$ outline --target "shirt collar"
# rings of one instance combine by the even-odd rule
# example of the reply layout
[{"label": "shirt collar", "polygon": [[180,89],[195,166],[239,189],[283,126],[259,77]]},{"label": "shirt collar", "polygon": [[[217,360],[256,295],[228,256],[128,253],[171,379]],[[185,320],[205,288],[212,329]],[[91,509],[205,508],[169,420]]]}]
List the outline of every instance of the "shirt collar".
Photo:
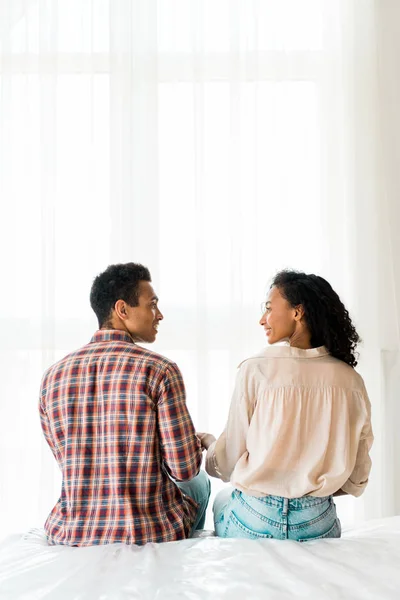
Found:
[{"label": "shirt collar", "polygon": [[283,344],[276,344],[265,348],[253,358],[266,358],[273,357],[290,358],[309,359],[321,357],[331,354],[325,346],[309,349],[303,349],[291,346],[287,343]]},{"label": "shirt collar", "polygon": [[96,331],[92,338],[90,342],[91,343],[110,341],[122,341],[134,344],[132,337],[125,331],[117,329],[101,329]]}]

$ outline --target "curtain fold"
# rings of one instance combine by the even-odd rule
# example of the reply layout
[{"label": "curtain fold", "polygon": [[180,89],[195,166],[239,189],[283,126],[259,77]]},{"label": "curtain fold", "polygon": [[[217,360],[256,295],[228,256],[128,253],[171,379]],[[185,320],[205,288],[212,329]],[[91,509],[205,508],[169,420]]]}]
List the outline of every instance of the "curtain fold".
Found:
[{"label": "curtain fold", "polygon": [[54,361],[88,341],[97,325],[88,300],[92,278],[112,262],[139,261],[149,266],[165,317],[154,349],[176,361],[184,373],[190,409],[198,429],[220,434],[226,418],[237,364],[266,343],[257,323],[269,280],[280,267],[291,267],[321,274],[331,282],[348,307],[363,339],[359,368],[371,397],[375,435],[371,483],[361,500],[337,499],[345,525],[363,519],[400,513],[399,441],[400,347],[399,341],[400,247],[399,229],[400,87],[396,69],[400,55],[400,8],[396,0],[145,0],[1,0],[0,5],[0,175],[2,277],[0,359],[0,536],[41,524],[57,498],[61,478],[42,439],[36,410],[41,374]]}]

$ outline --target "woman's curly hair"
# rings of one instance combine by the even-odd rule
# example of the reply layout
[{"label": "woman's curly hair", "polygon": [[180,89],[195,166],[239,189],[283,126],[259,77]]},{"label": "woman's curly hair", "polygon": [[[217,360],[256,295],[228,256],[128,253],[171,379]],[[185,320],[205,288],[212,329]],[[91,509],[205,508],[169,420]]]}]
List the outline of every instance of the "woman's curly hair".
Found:
[{"label": "woman's curly hair", "polygon": [[353,367],[357,365],[358,354],[355,353],[356,346],[361,340],[352,322],[348,312],[337,294],[326,280],[319,276],[296,271],[282,270],[274,278],[270,287],[276,287],[293,308],[302,304],[304,311],[304,316],[311,335],[311,347],[325,346],[333,356],[343,361]]}]

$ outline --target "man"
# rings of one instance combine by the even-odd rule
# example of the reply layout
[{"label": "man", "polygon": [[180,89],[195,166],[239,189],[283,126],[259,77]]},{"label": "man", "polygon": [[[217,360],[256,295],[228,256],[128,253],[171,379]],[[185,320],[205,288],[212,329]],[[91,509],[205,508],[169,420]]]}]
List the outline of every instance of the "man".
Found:
[{"label": "man", "polygon": [[67,356],[48,369],[43,378],[40,397],[40,413],[43,432],[62,472],[61,496],[46,521],[45,528],[49,543],[82,546],[113,543],[139,544],[177,540],[189,537],[192,531],[203,528],[211,486],[206,473],[199,472],[202,456],[202,451],[186,406],[184,384],[178,367],[171,361],[136,344],[154,342],[162,316],[148,269],[139,264],[129,263],[110,266],[93,281],[90,297],[91,305],[98,319],[99,328],[89,344]]}]

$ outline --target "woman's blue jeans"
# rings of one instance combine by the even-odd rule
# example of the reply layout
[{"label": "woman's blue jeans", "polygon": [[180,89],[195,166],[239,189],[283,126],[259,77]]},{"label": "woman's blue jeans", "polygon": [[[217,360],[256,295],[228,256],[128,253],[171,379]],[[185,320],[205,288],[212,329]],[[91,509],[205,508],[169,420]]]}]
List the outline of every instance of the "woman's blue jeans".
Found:
[{"label": "woman's blue jeans", "polygon": [[277,496],[268,496],[260,498],[247,495],[236,489],[229,488],[221,491],[215,499],[213,510],[214,514],[215,534],[220,537],[229,538],[269,539],[288,539],[302,542],[315,539],[328,538],[339,538],[341,534],[341,526],[336,514],[336,507],[332,496],[322,497],[305,496],[301,498],[289,499]]}]

